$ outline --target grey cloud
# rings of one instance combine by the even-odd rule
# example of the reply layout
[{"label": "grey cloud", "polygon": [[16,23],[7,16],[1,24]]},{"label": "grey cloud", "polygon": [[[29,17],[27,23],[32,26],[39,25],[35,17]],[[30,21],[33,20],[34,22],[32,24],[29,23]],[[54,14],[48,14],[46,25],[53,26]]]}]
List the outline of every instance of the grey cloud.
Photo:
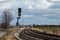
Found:
[{"label": "grey cloud", "polygon": [[60,1],[57,1],[47,0],[48,2],[55,3],[60,3]]},{"label": "grey cloud", "polygon": [[57,3],[51,6],[50,5],[50,9],[60,9],[60,3]]}]

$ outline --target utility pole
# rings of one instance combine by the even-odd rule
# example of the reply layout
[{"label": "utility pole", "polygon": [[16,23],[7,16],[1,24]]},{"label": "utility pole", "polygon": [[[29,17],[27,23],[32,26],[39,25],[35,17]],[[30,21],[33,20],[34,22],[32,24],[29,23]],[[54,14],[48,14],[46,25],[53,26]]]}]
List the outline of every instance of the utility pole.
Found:
[{"label": "utility pole", "polygon": [[18,8],[18,15],[16,24],[17,28],[17,34],[19,31],[19,20],[21,17],[21,8]]}]

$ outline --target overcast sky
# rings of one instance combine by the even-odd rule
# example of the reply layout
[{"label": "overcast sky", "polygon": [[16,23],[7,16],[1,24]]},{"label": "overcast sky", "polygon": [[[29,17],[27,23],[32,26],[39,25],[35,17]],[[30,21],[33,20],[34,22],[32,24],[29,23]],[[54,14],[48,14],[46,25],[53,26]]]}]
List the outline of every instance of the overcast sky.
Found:
[{"label": "overcast sky", "polygon": [[[8,9],[12,11],[14,18],[14,19],[11,23],[11,24],[15,24],[16,22],[16,17],[18,12],[17,11],[18,8],[22,8],[22,14],[21,12],[22,16],[21,14],[21,19],[19,20],[20,24],[60,24],[60,0],[0,0],[0,12],[6,9]],[[1,12],[0,14],[2,14]]]}]

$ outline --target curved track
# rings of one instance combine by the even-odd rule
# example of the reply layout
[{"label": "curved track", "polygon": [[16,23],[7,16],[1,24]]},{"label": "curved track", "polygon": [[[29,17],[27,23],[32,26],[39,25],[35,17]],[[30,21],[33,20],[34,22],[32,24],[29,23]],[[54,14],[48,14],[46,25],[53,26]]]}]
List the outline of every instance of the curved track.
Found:
[{"label": "curved track", "polygon": [[[25,39],[25,38],[27,39],[28,38],[31,37],[30,39],[32,38],[33,39],[33,38],[38,38],[38,40],[43,39],[43,40],[60,40],[60,36],[41,32],[35,30],[31,30],[31,29],[24,29],[23,32],[20,35],[19,37],[21,37],[22,39],[24,38]],[[21,36],[23,36],[22,38]],[[25,36],[25,38],[24,37]],[[28,37],[26,38],[26,37]]]}]

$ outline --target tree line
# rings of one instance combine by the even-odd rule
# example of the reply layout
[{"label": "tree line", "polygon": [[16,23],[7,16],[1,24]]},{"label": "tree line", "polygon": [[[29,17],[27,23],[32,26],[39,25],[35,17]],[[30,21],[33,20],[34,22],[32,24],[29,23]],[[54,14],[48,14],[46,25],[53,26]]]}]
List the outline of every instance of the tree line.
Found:
[{"label": "tree line", "polygon": [[33,24],[33,27],[60,27],[60,25],[37,25]]}]

